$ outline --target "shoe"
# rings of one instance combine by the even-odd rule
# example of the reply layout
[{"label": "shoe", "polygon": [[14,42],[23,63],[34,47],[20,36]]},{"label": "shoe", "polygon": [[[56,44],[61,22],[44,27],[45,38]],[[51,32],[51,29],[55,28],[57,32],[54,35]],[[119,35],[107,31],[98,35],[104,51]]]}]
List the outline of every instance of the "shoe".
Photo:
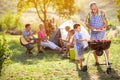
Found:
[{"label": "shoe", "polygon": [[59,53],[63,53],[64,52],[63,49],[60,48],[59,51]]},{"label": "shoe", "polygon": [[79,67],[82,69],[82,66]]},{"label": "shoe", "polygon": [[110,65],[112,64],[108,62],[108,65]]},{"label": "shoe", "polygon": [[86,72],[87,70],[87,65],[83,66],[83,68],[82,66],[81,71]]},{"label": "shoe", "polygon": [[81,65],[80,68],[82,72],[83,67]]},{"label": "shoe", "polygon": [[76,71],[80,70],[78,69],[80,68],[76,67]]},{"label": "shoe", "polygon": [[27,53],[30,54],[34,54],[31,52]]},{"label": "shoe", "polygon": [[63,51],[66,51],[66,48],[63,48]]},{"label": "shoe", "polygon": [[83,58],[82,61],[85,61],[85,58]]},{"label": "shoe", "polygon": [[95,66],[99,66],[99,63],[97,62],[93,65]]},{"label": "shoe", "polygon": [[39,53],[43,53],[43,51],[41,50],[39,51],[37,52]]},{"label": "shoe", "polygon": [[29,51],[27,49],[25,53],[28,54],[29,54]]},{"label": "shoe", "polygon": [[63,59],[64,58],[68,58],[68,56],[65,52],[64,54],[62,54]]}]

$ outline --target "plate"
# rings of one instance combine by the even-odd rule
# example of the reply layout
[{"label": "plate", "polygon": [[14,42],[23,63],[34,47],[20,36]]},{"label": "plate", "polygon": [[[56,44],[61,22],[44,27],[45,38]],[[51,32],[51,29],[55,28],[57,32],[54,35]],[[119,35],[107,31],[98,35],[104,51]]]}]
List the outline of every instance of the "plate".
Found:
[{"label": "plate", "polygon": [[105,28],[101,29],[93,29],[93,31],[102,31],[107,29]]}]

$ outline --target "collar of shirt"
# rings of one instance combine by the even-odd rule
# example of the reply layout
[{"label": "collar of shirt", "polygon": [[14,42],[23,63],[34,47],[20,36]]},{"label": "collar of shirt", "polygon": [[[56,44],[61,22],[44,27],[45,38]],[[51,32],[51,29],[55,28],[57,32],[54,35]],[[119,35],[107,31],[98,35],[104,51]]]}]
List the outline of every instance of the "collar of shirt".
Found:
[{"label": "collar of shirt", "polygon": [[97,16],[97,15],[101,15],[101,10],[97,10],[99,11],[96,13],[96,15],[94,15],[92,11],[90,12],[90,16]]}]

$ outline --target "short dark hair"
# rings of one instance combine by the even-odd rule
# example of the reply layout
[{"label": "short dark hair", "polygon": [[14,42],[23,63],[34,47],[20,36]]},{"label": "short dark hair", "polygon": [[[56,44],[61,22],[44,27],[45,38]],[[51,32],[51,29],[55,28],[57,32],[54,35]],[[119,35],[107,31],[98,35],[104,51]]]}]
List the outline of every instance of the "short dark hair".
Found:
[{"label": "short dark hair", "polygon": [[26,24],[25,27],[26,29],[29,25],[30,27],[30,24]]},{"label": "short dark hair", "polygon": [[73,27],[75,29],[79,26],[81,25],[79,24],[74,24]]},{"label": "short dark hair", "polygon": [[70,29],[70,33],[75,34],[73,33],[75,32],[73,28],[71,31]]}]

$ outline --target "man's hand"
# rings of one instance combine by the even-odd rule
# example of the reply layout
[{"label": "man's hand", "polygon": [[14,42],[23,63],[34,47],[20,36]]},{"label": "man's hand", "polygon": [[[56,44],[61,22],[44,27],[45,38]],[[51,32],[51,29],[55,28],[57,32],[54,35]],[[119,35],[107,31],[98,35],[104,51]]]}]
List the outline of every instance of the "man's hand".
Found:
[{"label": "man's hand", "polygon": [[96,29],[95,28],[94,29],[91,25],[90,29],[92,30]]},{"label": "man's hand", "polygon": [[94,30],[95,29],[91,26],[89,25],[91,24],[86,24],[86,25],[90,30]]},{"label": "man's hand", "polygon": [[101,28],[96,28],[96,31],[101,31],[107,28],[103,26],[99,27]]}]

